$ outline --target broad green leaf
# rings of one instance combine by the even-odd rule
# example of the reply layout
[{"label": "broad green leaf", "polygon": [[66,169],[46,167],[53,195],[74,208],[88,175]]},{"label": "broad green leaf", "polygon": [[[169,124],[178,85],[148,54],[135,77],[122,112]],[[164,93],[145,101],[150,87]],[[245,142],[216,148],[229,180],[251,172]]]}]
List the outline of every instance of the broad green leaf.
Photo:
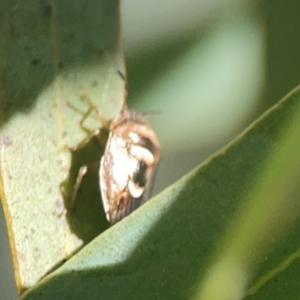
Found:
[{"label": "broad green leaf", "polygon": [[[88,114],[83,124],[88,131],[84,131],[80,124],[90,107],[89,100],[99,108],[99,114],[108,121],[115,117],[124,105],[125,83],[120,75],[125,73],[119,38],[120,34],[119,0],[39,1],[3,0],[0,5],[1,17],[0,50],[0,94],[1,100],[0,117],[0,130],[1,152],[0,160],[1,176],[0,189],[10,240],[18,289],[23,290],[35,284],[38,280],[65,260],[85,243],[101,232],[107,226],[101,217],[101,204],[94,200],[89,209],[83,210],[80,199],[72,211],[68,210],[73,187],[80,164],[98,158],[102,148],[93,147],[88,144],[76,151],[71,149],[79,146],[87,137],[89,132],[102,126],[94,109]],[[92,186],[93,193],[99,195],[97,183]],[[91,188],[87,185],[82,194],[89,199],[87,192]]]},{"label": "broad green leaf", "polygon": [[[270,110],[225,148],[129,216],[105,232],[89,244],[60,268],[40,281],[37,285],[23,295],[22,300],[48,299],[165,299],[241,299],[245,294],[251,299],[289,299],[300,292],[297,278],[300,278],[297,262],[299,243],[299,185],[295,176],[299,173],[298,139],[294,139],[300,127],[300,87]],[[283,273],[282,282],[277,281]],[[263,194],[271,190],[271,195]],[[290,282],[292,289],[286,287]],[[274,190],[270,189],[273,182]]]},{"label": "broad green leaf", "polygon": [[[216,257],[209,268],[209,272],[204,277],[203,283],[198,289],[198,299],[239,299],[243,296],[257,266],[265,259],[269,249],[293,225],[300,212],[299,194],[300,160],[299,150],[300,144],[299,136],[300,128],[300,107],[299,96],[292,93],[290,97],[295,97],[297,102],[294,108],[294,112],[289,115],[290,119],[282,123],[282,129],[266,161],[262,170],[258,173],[253,185],[243,196],[245,200],[239,208],[232,223],[229,227],[222,243],[218,248]],[[268,266],[271,270],[262,269],[268,273],[254,280],[257,280],[246,294],[250,296],[255,294],[264,283],[271,279],[276,273],[284,270],[298,255],[299,249],[285,257],[280,257],[283,261],[277,266]],[[266,298],[267,294],[264,290],[258,292]],[[287,294],[285,298],[291,298]]]}]

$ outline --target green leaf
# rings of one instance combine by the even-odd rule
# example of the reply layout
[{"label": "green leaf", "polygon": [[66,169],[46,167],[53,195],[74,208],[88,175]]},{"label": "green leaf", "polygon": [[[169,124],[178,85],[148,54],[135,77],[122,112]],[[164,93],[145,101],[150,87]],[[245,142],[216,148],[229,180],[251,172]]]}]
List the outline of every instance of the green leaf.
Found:
[{"label": "green leaf", "polygon": [[[299,186],[298,181],[300,168],[299,155],[299,139],[295,138],[300,130],[300,87],[270,110],[225,148],[129,216],[105,232],[89,244],[60,268],[40,281],[37,285],[23,295],[22,300],[47,299],[160,299],[240,299],[246,294],[251,299],[291,299],[293,295],[299,295],[299,284],[295,284],[300,275],[296,260],[299,250]],[[290,282],[293,288],[284,288]],[[279,285],[278,279],[283,274],[282,280]]]},{"label": "green leaf", "polygon": [[[3,0],[0,5],[1,16],[0,51],[0,94],[1,100],[0,121],[0,133],[1,151],[0,164],[1,176],[0,189],[10,240],[18,289],[23,290],[33,285],[48,272],[64,261],[84,244],[104,230],[106,225],[101,217],[101,205],[94,196],[90,210],[81,210],[80,198],[71,214],[68,209],[72,191],[79,165],[98,158],[101,150],[86,146],[76,151],[69,149],[77,147],[88,136],[80,124],[89,108],[88,99],[99,108],[99,114],[108,121],[115,117],[123,107],[125,95],[125,83],[120,73],[125,74],[119,38],[120,34],[119,0],[41,1],[30,1]],[[82,125],[90,132],[103,125],[97,117],[97,112],[92,110]],[[98,152],[98,156],[85,157],[87,152]],[[92,191],[98,195],[99,191],[96,185]],[[89,186],[82,190],[85,196]]]}]

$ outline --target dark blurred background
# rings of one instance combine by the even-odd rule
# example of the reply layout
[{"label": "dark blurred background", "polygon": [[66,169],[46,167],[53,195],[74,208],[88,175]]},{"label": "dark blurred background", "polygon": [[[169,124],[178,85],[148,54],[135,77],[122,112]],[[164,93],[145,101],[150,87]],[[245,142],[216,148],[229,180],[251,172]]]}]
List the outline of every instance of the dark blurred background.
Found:
[{"label": "dark blurred background", "polygon": [[[149,118],[161,141],[163,153],[163,159],[158,174],[154,192],[157,193],[200,163],[231,140],[269,107],[274,104],[299,83],[300,73],[300,17],[300,2],[295,0],[284,1],[274,0],[259,1],[253,0],[153,0],[149,1],[133,0],[123,0],[122,5],[123,41],[128,75],[129,93],[128,106],[139,111],[158,113],[149,114]],[[2,210],[0,208],[0,298],[9,300],[17,298],[13,275],[11,258]]]}]

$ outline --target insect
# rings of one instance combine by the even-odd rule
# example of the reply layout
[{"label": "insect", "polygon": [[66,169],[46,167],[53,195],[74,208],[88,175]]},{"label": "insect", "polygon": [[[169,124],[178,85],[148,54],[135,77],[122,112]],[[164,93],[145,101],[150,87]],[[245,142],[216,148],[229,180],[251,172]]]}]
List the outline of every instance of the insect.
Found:
[{"label": "insect", "polygon": [[[149,199],[151,192],[157,168],[161,157],[161,153],[159,141],[155,133],[148,123],[144,115],[131,110],[125,109],[119,115],[110,125],[110,131],[105,150],[100,162],[99,173],[99,186],[106,218],[112,224],[116,223],[129,214]],[[74,189],[73,203],[77,193],[82,177],[87,173],[87,165],[80,168]],[[95,109],[94,104],[91,108]]]},{"label": "insect", "polygon": [[120,114],[110,125],[110,132],[105,151],[100,163],[99,176],[100,189],[105,213],[108,221],[114,223],[120,220],[130,213],[146,201],[150,196],[156,171],[161,157],[160,145],[157,136],[148,123],[143,115],[130,110],[123,110]]}]

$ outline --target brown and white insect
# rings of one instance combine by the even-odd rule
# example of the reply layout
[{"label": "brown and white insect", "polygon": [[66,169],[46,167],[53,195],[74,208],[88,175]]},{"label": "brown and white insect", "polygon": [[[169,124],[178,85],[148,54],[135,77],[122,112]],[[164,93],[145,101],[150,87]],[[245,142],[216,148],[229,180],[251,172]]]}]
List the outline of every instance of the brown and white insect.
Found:
[{"label": "brown and white insect", "polygon": [[110,125],[110,132],[105,151],[100,163],[99,176],[100,189],[104,208],[108,222],[114,223],[120,220],[130,213],[146,201],[150,196],[154,179],[161,155],[160,146],[157,136],[148,123],[143,115],[129,110],[123,110],[120,114]]},{"label": "brown and white insect", "polygon": [[[133,111],[125,109],[119,115],[110,125],[110,131],[104,154],[101,159],[99,170],[99,184],[103,205],[107,220],[112,224],[119,221],[149,199],[153,184],[154,179],[161,155],[160,145],[156,135],[143,115]],[[73,197],[71,203],[71,208],[74,207],[75,200],[82,178],[87,172],[88,167],[85,165],[80,168],[74,189]],[[90,110],[95,110],[100,118],[100,116],[97,111],[97,107],[89,100]],[[101,121],[105,124],[107,123],[101,117]],[[95,134],[100,134],[98,129]]]}]

